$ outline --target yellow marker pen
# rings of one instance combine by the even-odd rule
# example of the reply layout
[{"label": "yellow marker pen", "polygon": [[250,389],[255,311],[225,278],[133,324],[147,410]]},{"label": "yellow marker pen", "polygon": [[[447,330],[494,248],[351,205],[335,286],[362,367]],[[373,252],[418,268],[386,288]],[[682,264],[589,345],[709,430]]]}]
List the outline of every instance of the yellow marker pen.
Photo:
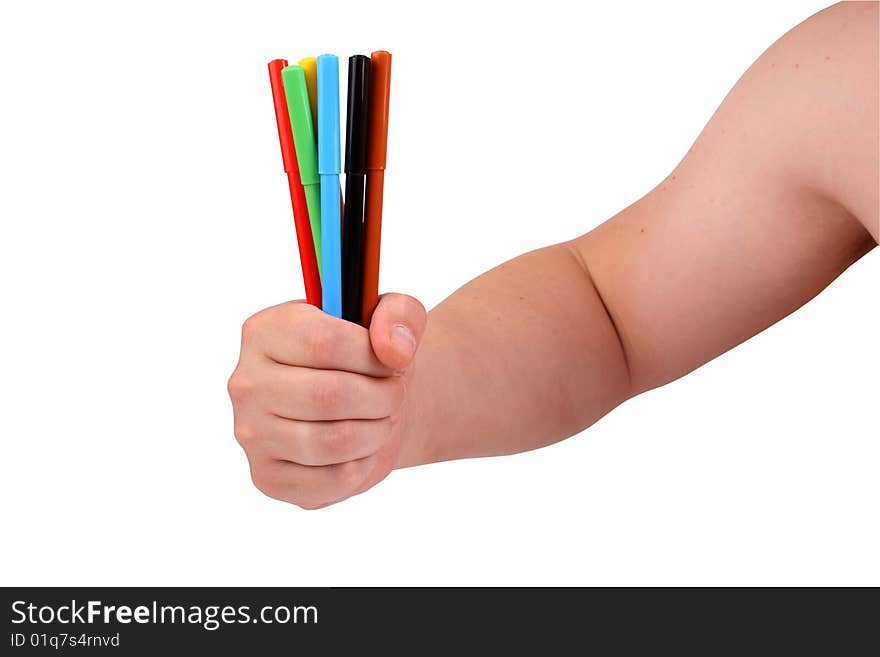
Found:
[{"label": "yellow marker pen", "polygon": [[307,57],[302,59],[298,62],[304,71],[309,100],[315,132],[317,136],[317,61],[315,57]]}]

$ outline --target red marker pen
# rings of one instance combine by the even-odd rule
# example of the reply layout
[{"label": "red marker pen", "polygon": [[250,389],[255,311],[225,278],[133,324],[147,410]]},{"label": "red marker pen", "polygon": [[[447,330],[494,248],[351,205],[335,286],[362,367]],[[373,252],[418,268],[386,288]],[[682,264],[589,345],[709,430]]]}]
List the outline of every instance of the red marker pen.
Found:
[{"label": "red marker pen", "polygon": [[269,74],[284,169],[287,174],[305,288],[307,302],[321,309],[322,290],[304,190],[300,177],[290,119],[281,74],[281,70],[288,65],[286,60],[276,59],[268,64]]}]

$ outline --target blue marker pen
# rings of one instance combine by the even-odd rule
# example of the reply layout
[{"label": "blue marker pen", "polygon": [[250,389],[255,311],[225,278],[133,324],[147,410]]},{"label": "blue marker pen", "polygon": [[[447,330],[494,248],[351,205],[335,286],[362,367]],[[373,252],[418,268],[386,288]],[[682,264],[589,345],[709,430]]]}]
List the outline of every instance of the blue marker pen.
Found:
[{"label": "blue marker pen", "polygon": [[320,176],[322,255],[322,310],[336,317],[342,317],[341,260],[340,176],[341,170],[340,139],[339,78],[338,58],[334,55],[326,54],[317,57],[318,158],[318,172]]}]

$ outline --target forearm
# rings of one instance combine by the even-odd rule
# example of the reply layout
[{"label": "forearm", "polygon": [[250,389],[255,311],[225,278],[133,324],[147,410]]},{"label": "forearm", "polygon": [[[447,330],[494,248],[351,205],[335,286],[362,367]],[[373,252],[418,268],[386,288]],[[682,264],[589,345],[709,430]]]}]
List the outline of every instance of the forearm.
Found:
[{"label": "forearm", "polygon": [[846,268],[874,246],[878,231],[877,161],[877,4],[836,5],[809,19],[779,40],[742,76],[679,166],[647,196],[576,241],[526,254],[487,273],[460,289],[431,313],[425,338],[413,365],[399,465],[524,451],[565,438],[588,426],[627,397],[674,380],[773,324],[812,298]]},{"label": "forearm", "polygon": [[467,457],[507,454],[533,449],[566,438],[590,425],[629,396],[628,371],[617,334],[586,267],[574,250],[564,243],[522,255],[469,282],[430,312],[426,334],[417,355],[408,388],[399,467]]}]

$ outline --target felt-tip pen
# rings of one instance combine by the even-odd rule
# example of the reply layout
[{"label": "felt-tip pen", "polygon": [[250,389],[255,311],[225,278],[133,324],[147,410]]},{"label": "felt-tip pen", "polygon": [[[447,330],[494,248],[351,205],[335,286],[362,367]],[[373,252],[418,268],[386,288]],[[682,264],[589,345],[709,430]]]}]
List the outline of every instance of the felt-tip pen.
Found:
[{"label": "felt-tip pen", "polygon": [[342,249],[342,291],[343,319],[357,323],[361,322],[363,281],[365,176],[366,172],[368,102],[370,59],[362,55],[355,55],[349,58],[347,101],[346,140],[344,169],[345,175],[345,199]]},{"label": "felt-tip pen", "polygon": [[391,64],[392,56],[388,51],[375,51],[371,55],[369,90],[368,142],[366,164],[365,240],[363,274],[362,313],[361,323],[365,326],[369,326],[373,312],[378,302],[378,286],[381,240],[384,187],[384,175],[386,162],[389,110]]},{"label": "felt-tip pen", "polygon": [[336,317],[342,317],[341,270],[341,221],[339,195],[339,179],[341,171],[340,151],[339,79],[338,58],[334,55],[327,54],[317,57],[318,135],[318,170],[320,178],[322,258],[322,306],[324,311]]},{"label": "felt-tip pen", "polygon": [[284,169],[287,174],[304,282],[307,302],[321,308],[322,296],[320,277],[315,247],[309,217],[307,201],[301,178],[291,125],[288,115],[288,105],[282,78],[282,71],[287,65],[286,60],[278,59],[268,63],[269,74]]}]

